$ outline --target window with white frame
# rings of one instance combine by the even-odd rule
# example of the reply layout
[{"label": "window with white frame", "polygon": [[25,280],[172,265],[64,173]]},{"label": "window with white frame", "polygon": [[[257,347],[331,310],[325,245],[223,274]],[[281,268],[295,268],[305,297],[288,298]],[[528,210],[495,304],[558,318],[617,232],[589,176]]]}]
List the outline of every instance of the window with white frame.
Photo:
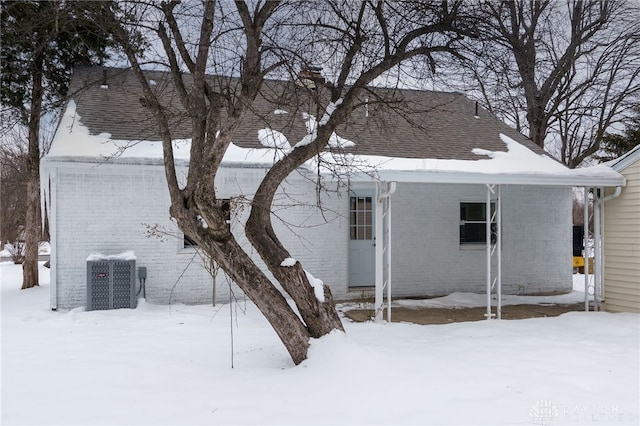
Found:
[{"label": "window with white frame", "polygon": [[[486,212],[486,203],[462,202],[460,205],[460,244],[486,244],[486,225],[487,221]],[[491,243],[496,243],[496,237],[497,227],[495,219],[495,203],[491,202],[491,215],[494,219],[491,224]]]}]

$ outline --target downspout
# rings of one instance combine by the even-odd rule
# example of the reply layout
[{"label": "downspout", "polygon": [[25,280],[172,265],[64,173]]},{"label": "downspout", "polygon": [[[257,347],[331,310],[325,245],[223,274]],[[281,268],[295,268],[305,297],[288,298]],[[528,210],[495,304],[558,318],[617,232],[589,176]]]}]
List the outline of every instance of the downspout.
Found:
[{"label": "downspout", "polygon": [[616,198],[620,196],[621,194],[622,188],[621,186],[617,186],[614,193],[604,197],[600,198],[599,197],[596,201],[597,204],[601,204],[605,202]]},{"label": "downspout", "polygon": [[594,240],[595,244],[594,261],[594,310],[598,312],[600,304],[599,290],[603,289],[604,281],[604,247],[603,243],[604,227],[604,203],[620,196],[623,187],[617,186],[614,193],[603,197],[596,197],[594,201]]}]

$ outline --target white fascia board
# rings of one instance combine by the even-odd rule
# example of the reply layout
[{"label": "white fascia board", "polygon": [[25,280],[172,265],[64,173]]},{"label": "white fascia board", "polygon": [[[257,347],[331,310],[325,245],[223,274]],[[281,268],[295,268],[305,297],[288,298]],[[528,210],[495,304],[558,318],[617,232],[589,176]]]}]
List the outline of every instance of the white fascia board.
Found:
[{"label": "white fascia board", "polygon": [[[626,178],[616,171],[603,166],[603,170],[586,172],[581,169],[567,170],[567,173],[556,174],[550,173],[485,173],[458,171],[408,170],[379,170],[373,173],[375,177],[370,174],[360,173],[350,176],[351,182],[392,181],[410,183],[441,183],[464,184],[496,184],[583,187],[613,187],[626,185]],[[156,158],[124,158],[114,157],[110,158],[88,157],[54,157],[46,156],[41,160],[45,163],[67,163],[82,167],[96,167],[96,165],[110,165],[162,166],[162,159]],[[243,168],[269,168],[268,164],[223,162],[220,167]],[[176,159],[176,167],[188,167],[188,161]]]},{"label": "white fascia board", "polygon": [[[120,165],[143,166],[164,166],[164,159],[156,157],[102,157],[80,156],[44,156],[41,163],[52,164],[56,163],[60,164],[84,166],[93,167],[104,165]],[[271,167],[273,163],[259,163],[223,161],[219,167],[236,168],[247,168],[254,169],[256,168],[267,169]],[[189,160],[185,159],[177,158],[173,160],[176,167],[189,167]]]},{"label": "white fascia board", "polygon": [[617,159],[612,161],[609,163],[611,168],[616,171],[619,172],[625,169],[630,165],[634,163],[640,159],[640,145],[638,145],[627,153]]},{"label": "white fascia board", "polygon": [[400,171],[384,170],[377,172],[377,179],[367,175],[356,176],[354,180],[369,180],[392,181],[410,183],[440,183],[463,184],[497,184],[551,186],[578,187],[609,187],[622,186],[626,185],[626,179],[620,173],[604,173],[600,175],[590,174],[585,175],[573,174],[564,175],[544,174],[496,174],[465,172],[426,171],[422,170],[410,171]]}]

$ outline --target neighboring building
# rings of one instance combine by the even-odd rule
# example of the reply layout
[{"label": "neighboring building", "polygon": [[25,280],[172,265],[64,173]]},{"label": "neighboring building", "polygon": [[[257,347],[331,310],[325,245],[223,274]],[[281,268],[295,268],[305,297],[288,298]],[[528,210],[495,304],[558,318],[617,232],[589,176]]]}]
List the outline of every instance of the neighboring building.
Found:
[{"label": "neighboring building", "polygon": [[620,158],[607,163],[612,169],[620,173],[626,177],[626,185],[622,190],[619,196],[604,203],[604,293],[606,305],[606,310],[613,312],[633,312],[640,313],[640,145]]},{"label": "neighboring building", "polygon": [[[377,96],[393,96],[397,103],[382,104],[366,98],[332,141],[332,149],[322,154],[322,167],[310,162],[284,182],[274,206],[276,231],[289,251],[310,273],[329,284],[337,300],[371,295],[373,284],[393,283],[392,296],[437,296],[459,291],[483,293],[498,270],[503,292],[511,294],[537,294],[572,290],[572,186],[619,186],[624,178],[605,167],[589,171],[566,169],[526,138],[459,93],[375,89]],[[212,280],[197,252],[169,218],[169,199],[158,135],[131,70],[80,68],[73,73],[70,100],[49,153],[42,161],[43,182],[51,201],[51,306],[56,310],[86,305],[86,258],[93,252],[110,255],[130,250],[135,252],[138,266],[147,267],[146,299],[155,303],[210,303],[213,299],[228,300],[231,286],[221,272]],[[314,128],[316,108],[299,99],[305,96],[294,82],[269,81],[237,134],[215,179],[219,198],[228,200],[230,226],[250,254],[254,253],[240,231],[250,209],[248,202],[268,167]],[[487,201],[502,213],[491,228],[491,243],[499,243],[500,258],[486,256]],[[174,96],[166,74],[149,71],[149,79],[166,100]],[[188,168],[189,141],[175,141],[178,174],[184,176]],[[177,107],[174,134],[177,139],[189,138],[189,127]],[[328,167],[326,161],[350,162],[351,167]]]}]

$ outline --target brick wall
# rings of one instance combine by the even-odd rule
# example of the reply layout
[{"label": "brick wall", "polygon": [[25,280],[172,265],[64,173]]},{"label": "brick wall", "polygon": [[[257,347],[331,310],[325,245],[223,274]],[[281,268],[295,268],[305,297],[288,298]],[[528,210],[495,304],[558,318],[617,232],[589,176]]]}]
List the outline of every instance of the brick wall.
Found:
[{"label": "brick wall", "polygon": [[[154,303],[212,303],[213,282],[196,250],[183,248],[182,234],[169,217],[169,197],[162,167],[155,165],[52,163],[47,164],[53,180],[54,212],[51,223],[54,236],[52,282],[57,292],[57,308],[67,309],[85,305],[86,257],[94,251],[109,255],[132,249],[137,257],[137,266],[147,266],[147,300]],[[483,249],[459,247],[459,202],[484,202],[484,185],[430,185],[400,184],[392,199],[393,235],[393,295],[439,295],[457,291],[483,292],[485,283],[485,253]],[[508,187],[503,190],[503,285],[506,293],[534,293],[571,289],[571,195],[569,189],[522,187]],[[318,194],[312,177],[294,174],[283,185],[274,203],[274,228],[293,257],[301,261],[308,271],[331,286],[336,299],[354,296],[348,290],[348,192],[334,182]],[[250,199],[265,170],[222,167],[217,177],[216,186],[220,198],[243,196]],[[236,202],[232,222],[232,229],[243,246],[261,263],[241,233],[249,211]],[[216,297],[220,303],[229,299],[229,281],[220,273],[216,279]],[[154,225],[174,235],[152,236],[149,232]],[[242,293],[235,287],[234,295]],[[320,199],[322,210],[316,205]]]},{"label": "brick wall", "polygon": [[[148,301],[156,303],[212,303],[214,280],[205,270],[202,257],[192,248],[183,248],[182,234],[169,216],[169,197],[163,170],[160,166],[143,165],[60,163],[57,172],[51,173],[55,208],[52,218],[55,252],[53,256],[52,279],[57,293],[52,305],[62,309],[67,309],[86,305],[86,258],[92,251],[109,255],[131,250],[137,255],[136,266],[147,266],[146,292]],[[292,178],[293,183],[286,183],[276,199],[274,226],[286,247],[290,248],[292,256],[300,260],[310,273],[339,288],[347,288],[341,272],[346,268],[346,248],[344,244],[336,247],[335,239],[346,240],[346,233],[341,230],[343,219],[334,210],[345,200],[336,193],[321,194],[322,215],[316,204],[316,195],[313,185],[300,176]],[[216,182],[220,198],[244,196],[250,199],[264,173],[263,169],[237,169],[225,167],[221,169]],[[243,246],[253,255],[259,265],[263,265],[241,232],[250,211],[237,202],[232,221],[232,229]],[[229,299],[229,281],[221,271],[215,281],[217,301],[224,302]],[[334,257],[330,268],[326,268],[327,256],[314,256],[314,253],[328,253]],[[151,235],[152,226],[164,230],[166,234]],[[243,297],[238,288],[232,285],[236,297]],[[288,204],[294,204],[294,209],[284,207]],[[305,182],[304,188],[295,182]],[[328,220],[332,226],[322,226]],[[55,162],[48,165],[51,170]]]},{"label": "brick wall", "polygon": [[[459,240],[460,202],[486,202],[486,191],[484,185],[434,185],[398,184],[397,191],[392,197],[392,254],[392,279],[394,295],[442,295],[457,291],[474,292],[484,292],[486,283],[486,253],[483,246],[461,246]],[[531,294],[555,291],[567,291],[571,289],[571,196],[570,189],[547,187],[510,186],[502,188],[503,227],[502,232],[503,291],[510,294]]]}]

